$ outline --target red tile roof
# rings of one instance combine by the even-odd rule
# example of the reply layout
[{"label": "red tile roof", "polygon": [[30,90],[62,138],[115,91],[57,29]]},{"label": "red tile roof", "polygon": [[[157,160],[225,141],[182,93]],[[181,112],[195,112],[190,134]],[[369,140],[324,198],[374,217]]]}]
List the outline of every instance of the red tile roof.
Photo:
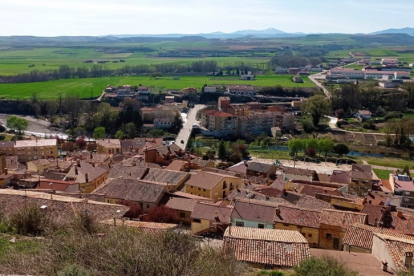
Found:
[{"label": "red tile roof", "polygon": [[382,234],[375,234],[375,235],[383,240],[391,255],[395,263],[400,269],[405,270],[406,270],[406,268],[404,264],[404,256],[406,252],[414,252],[414,241],[413,239],[409,239],[398,237],[394,237]]},{"label": "red tile roof", "polygon": [[228,175],[226,175],[215,173],[205,171],[201,171],[196,174],[197,175],[192,175],[190,179],[186,183],[187,187],[189,185],[209,190],[213,189],[217,184],[225,178],[236,179],[236,177]]},{"label": "red tile roof", "polygon": [[171,197],[165,205],[167,207],[171,208],[175,210],[191,212],[193,211],[195,204],[196,206],[197,201],[193,199],[176,197]]},{"label": "red tile roof", "polygon": [[346,229],[352,225],[356,223],[366,224],[365,223],[367,218],[367,214],[358,213],[354,212],[346,211],[342,211],[330,209],[324,209],[321,213],[321,218],[320,223],[323,224],[327,225],[340,227]]},{"label": "red tile roof", "polygon": [[373,241],[373,234],[384,234],[390,236],[403,238],[410,239],[414,241],[414,237],[406,235],[394,230],[385,228],[375,227],[358,223],[349,227],[346,232],[344,237],[343,244],[345,244],[365,249],[370,250],[372,249]]},{"label": "red tile roof", "polygon": [[309,245],[306,239],[297,231],[283,230],[250,228],[231,226],[226,229],[224,236],[224,247],[228,247],[232,249],[237,260],[240,261],[256,264],[262,264],[281,267],[292,267],[298,265],[304,260],[310,257]]},{"label": "red tile roof", "polygon": [[384,211],[386,211],[382,208],[385,206],[374,205],[370,204],[365,204],[363,209],[360,212],[368,215],[367,222],[369,225],[373,225],[376,226],[382,220]]},{"label": "red tile roof", "polygon": [[197,202],[193,209],[193,211],[191,215],[191,218],[196,219],[200,219],[212,221],[218,220],[223,223],[230,223],[230,216],[233,209],[233,207],[231,206],[222,206],[204,202]]}]

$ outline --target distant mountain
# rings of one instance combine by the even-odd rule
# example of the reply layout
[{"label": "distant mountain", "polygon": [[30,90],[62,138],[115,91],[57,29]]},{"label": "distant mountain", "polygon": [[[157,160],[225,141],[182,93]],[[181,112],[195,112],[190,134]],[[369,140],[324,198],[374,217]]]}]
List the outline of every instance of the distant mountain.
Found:
[{"label": "distant mountain", "polygon": [[283,31],[273,28],[269,28],[264,30],[244,30],[236,31],[231,33],[215,32],[210,33],[188,34],[132,34],[112,35],[109,36],[113,37],[123,38],[132,37],[153,37],[170,38],[174,38],[190,36],[197,36],[211,39],[212,38],[220,39],[223,38],[236,38],[254,36],[252,37],[267,38],[290,37],[294,37],[303,36],[307,34],[301,33],[287,33]]},{"label": "distant mountain", "polygon": [[414,36],[414,28],[406,27],[407,28],[395,29],[389,29],[370,33],[375,35],[378,34],[397,33],[407,34],[411,36]]}]

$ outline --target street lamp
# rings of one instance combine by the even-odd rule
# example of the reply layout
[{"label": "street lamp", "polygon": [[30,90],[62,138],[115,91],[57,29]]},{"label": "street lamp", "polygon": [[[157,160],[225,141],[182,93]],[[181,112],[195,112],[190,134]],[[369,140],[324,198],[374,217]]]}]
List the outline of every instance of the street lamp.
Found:
[{"label": "street lamp", "polygon": [[121,211],[122,210],[117,210],[114,215],[114,226],[116,226],[116,215],[120,213]]},{"label": "street lamp", "polygon": [[51,187],[51,191],[50,196],[51,194],[51,199],[53,199],[53,182],[50,182],[49,185]]}]

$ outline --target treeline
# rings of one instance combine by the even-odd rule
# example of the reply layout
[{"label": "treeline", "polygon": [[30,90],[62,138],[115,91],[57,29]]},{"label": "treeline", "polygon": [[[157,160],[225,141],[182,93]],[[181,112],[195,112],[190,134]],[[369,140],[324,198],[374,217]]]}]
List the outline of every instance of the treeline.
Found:
[{"label": "treeline", "polygon": [[332,94],[332,108],[336,113],[337,115],[344,114],[349,114],[363,108],[371,110],[376,111],[377,115],[382,116],[384,112],[393,111],[403,111],[409,108],[414,108],[414,84],[404,84],[402,90],[387,90],[379,89],[374,83],[370,83],[366,85],[345,84],[341,86],[341,89],[334,90]]},{"label": "treeline", "polygon": [[302,67],[308,65],[316,66],[326,60],[324,56],[330,51],[329,44],[325,46],[305,46],[285,47],[280,49],[274,57],[270,60],[270,65],[274,67],[278,66],[287,68],[292,67]]},{"label": "treeline", "polygon": [[200,60],[188,64],[166,63],[157,64],[127,65],[118,69],[111,69],[103,65],[95,64],[90,67],[71,67],[67,65],[61,65],[58,69],[52,70],[34,70],[27,73],[22,73],[14,75],[0,75],[0,83],[21,83],[40,82],[64,79],[89,78],[95,78],[111,76],[118,76],[136,74],[150,74],[159,73],[163,74],[176,73],[187,73],[191,72],[200,73],[211,73],[223,70],[238,72],[257,71],[257,68],[250,64],[244,63],[240,64],[236,63],[232,65],[228,62],[224,67],[219,67],[216,61],[212,60]]}]

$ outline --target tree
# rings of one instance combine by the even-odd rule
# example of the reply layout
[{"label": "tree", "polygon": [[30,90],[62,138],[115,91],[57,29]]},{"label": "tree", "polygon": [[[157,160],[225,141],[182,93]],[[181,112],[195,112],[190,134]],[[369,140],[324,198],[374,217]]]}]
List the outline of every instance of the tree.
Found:
[{"label": "tree", "polygon": [[115,135],[115,138],[118,139],[122,139],[124,136],[125,135],[123,131],[122,130],[118,130]]},{"label": "tree", "polygon": [[348,154],[349,152],[349,148],[344,144],[338,144],[333,147],[333,152],[339,155],[338,156],[338,157],[344,155]]},{"label": "tree", "polygon": [[225,145],[223,140],[222,139],[219,143],[218,150],[218,158],[223,161],[227,160],[226,159],[226,150]]},{"label": "tree", "polygon": [[333,150],[334,146],[334,142],[330,139],[322,139],[318,140],[318,146],[320,151],[324,152],[325,156],[325,161],[326,163],[327,155],[327,154]]},{"label": "tree", "polygon": [[55,101],[51,100],[46,102],[46,110],[49,117],[50,122],[53,123],[53,115],[55,115],[57,111],[58,107],[58,103]]},{"label": "tree", "polygon": [[134,123],[130,122],[131,123],[128,123],[124,126],[123,131],[126,136],[127,137],[131,139],[135,138],[136,134],[136,128]]},{"label": "tree", "polygon": [[404,168],[402,173],[407,175],[410,176],[410,170],[408,165],[407,164]]},{"label": "tree", "polygon": [[18,117],[13,115],[7,118],[6,126],[11,129],[18,131],[18,134],[21,135],[23,131],[27,129],[28,125],[28,121],[26,119]]},{"label": "tree", "polygon": [[93,135],[94,139],[102,139],[106,137],[106,132],[104,127],[98,127],[94,129],[94,131]]},{"label": "tree", "polygon": [[118,110],[107,103],[100,103],[97,109],[97,112],[93,115],[94,121],[95,126],[102,126],[106,129],[110,129],[115,126],[115,123],[117,119],[118,115]]},{"label": "tree", "polygon": [[177,213],[174,209],[164,206],[166,205],[162,205],[160,206],[154,207],[149,210],[147,216],[145,216],[145,220],[147,221],[165,223],[176,223],[178,219]]},{"label": "tree", "polygon": [[297,156],[297,155],[299,151],[304,149],[305,145],[301,139],[294,138],[294,139],[289,140],[288,145],[288,147],[290,151],[291,156],[295,157],[294,158],[294,166],[295,168],[295,164]]},{"label": "tree", "polygon": [[331,104],[330,100],[321,95],[315,95],[304,101],[301,108],[303,112],[308,113],[312,116],[312,121],[315,127],[319,126],[320,118],[324,115],[328,115],[331,110]]},{"label": "tree", "polygon": [[323,256],[320,258],[312,257],[305,260],[301,262],[299,266],[295,267],[294,270],[296,272],[295,276],[358,276],[359,273],[348,268],[345,263],[339,261],[332,257],[328,256]]},{"label": "tree", "polygon": [[76,143],[72,142],[66,142],[64,143],[63,143],[61,147],[62,151],[72,152],[76,150],[77,148]]},{"label": "tree", "polygon": [[87,143],[83,137],[81,137],[77,139],[76,142],[77,147],[82,150],[85,149],[85,148],[87,144]]}]

